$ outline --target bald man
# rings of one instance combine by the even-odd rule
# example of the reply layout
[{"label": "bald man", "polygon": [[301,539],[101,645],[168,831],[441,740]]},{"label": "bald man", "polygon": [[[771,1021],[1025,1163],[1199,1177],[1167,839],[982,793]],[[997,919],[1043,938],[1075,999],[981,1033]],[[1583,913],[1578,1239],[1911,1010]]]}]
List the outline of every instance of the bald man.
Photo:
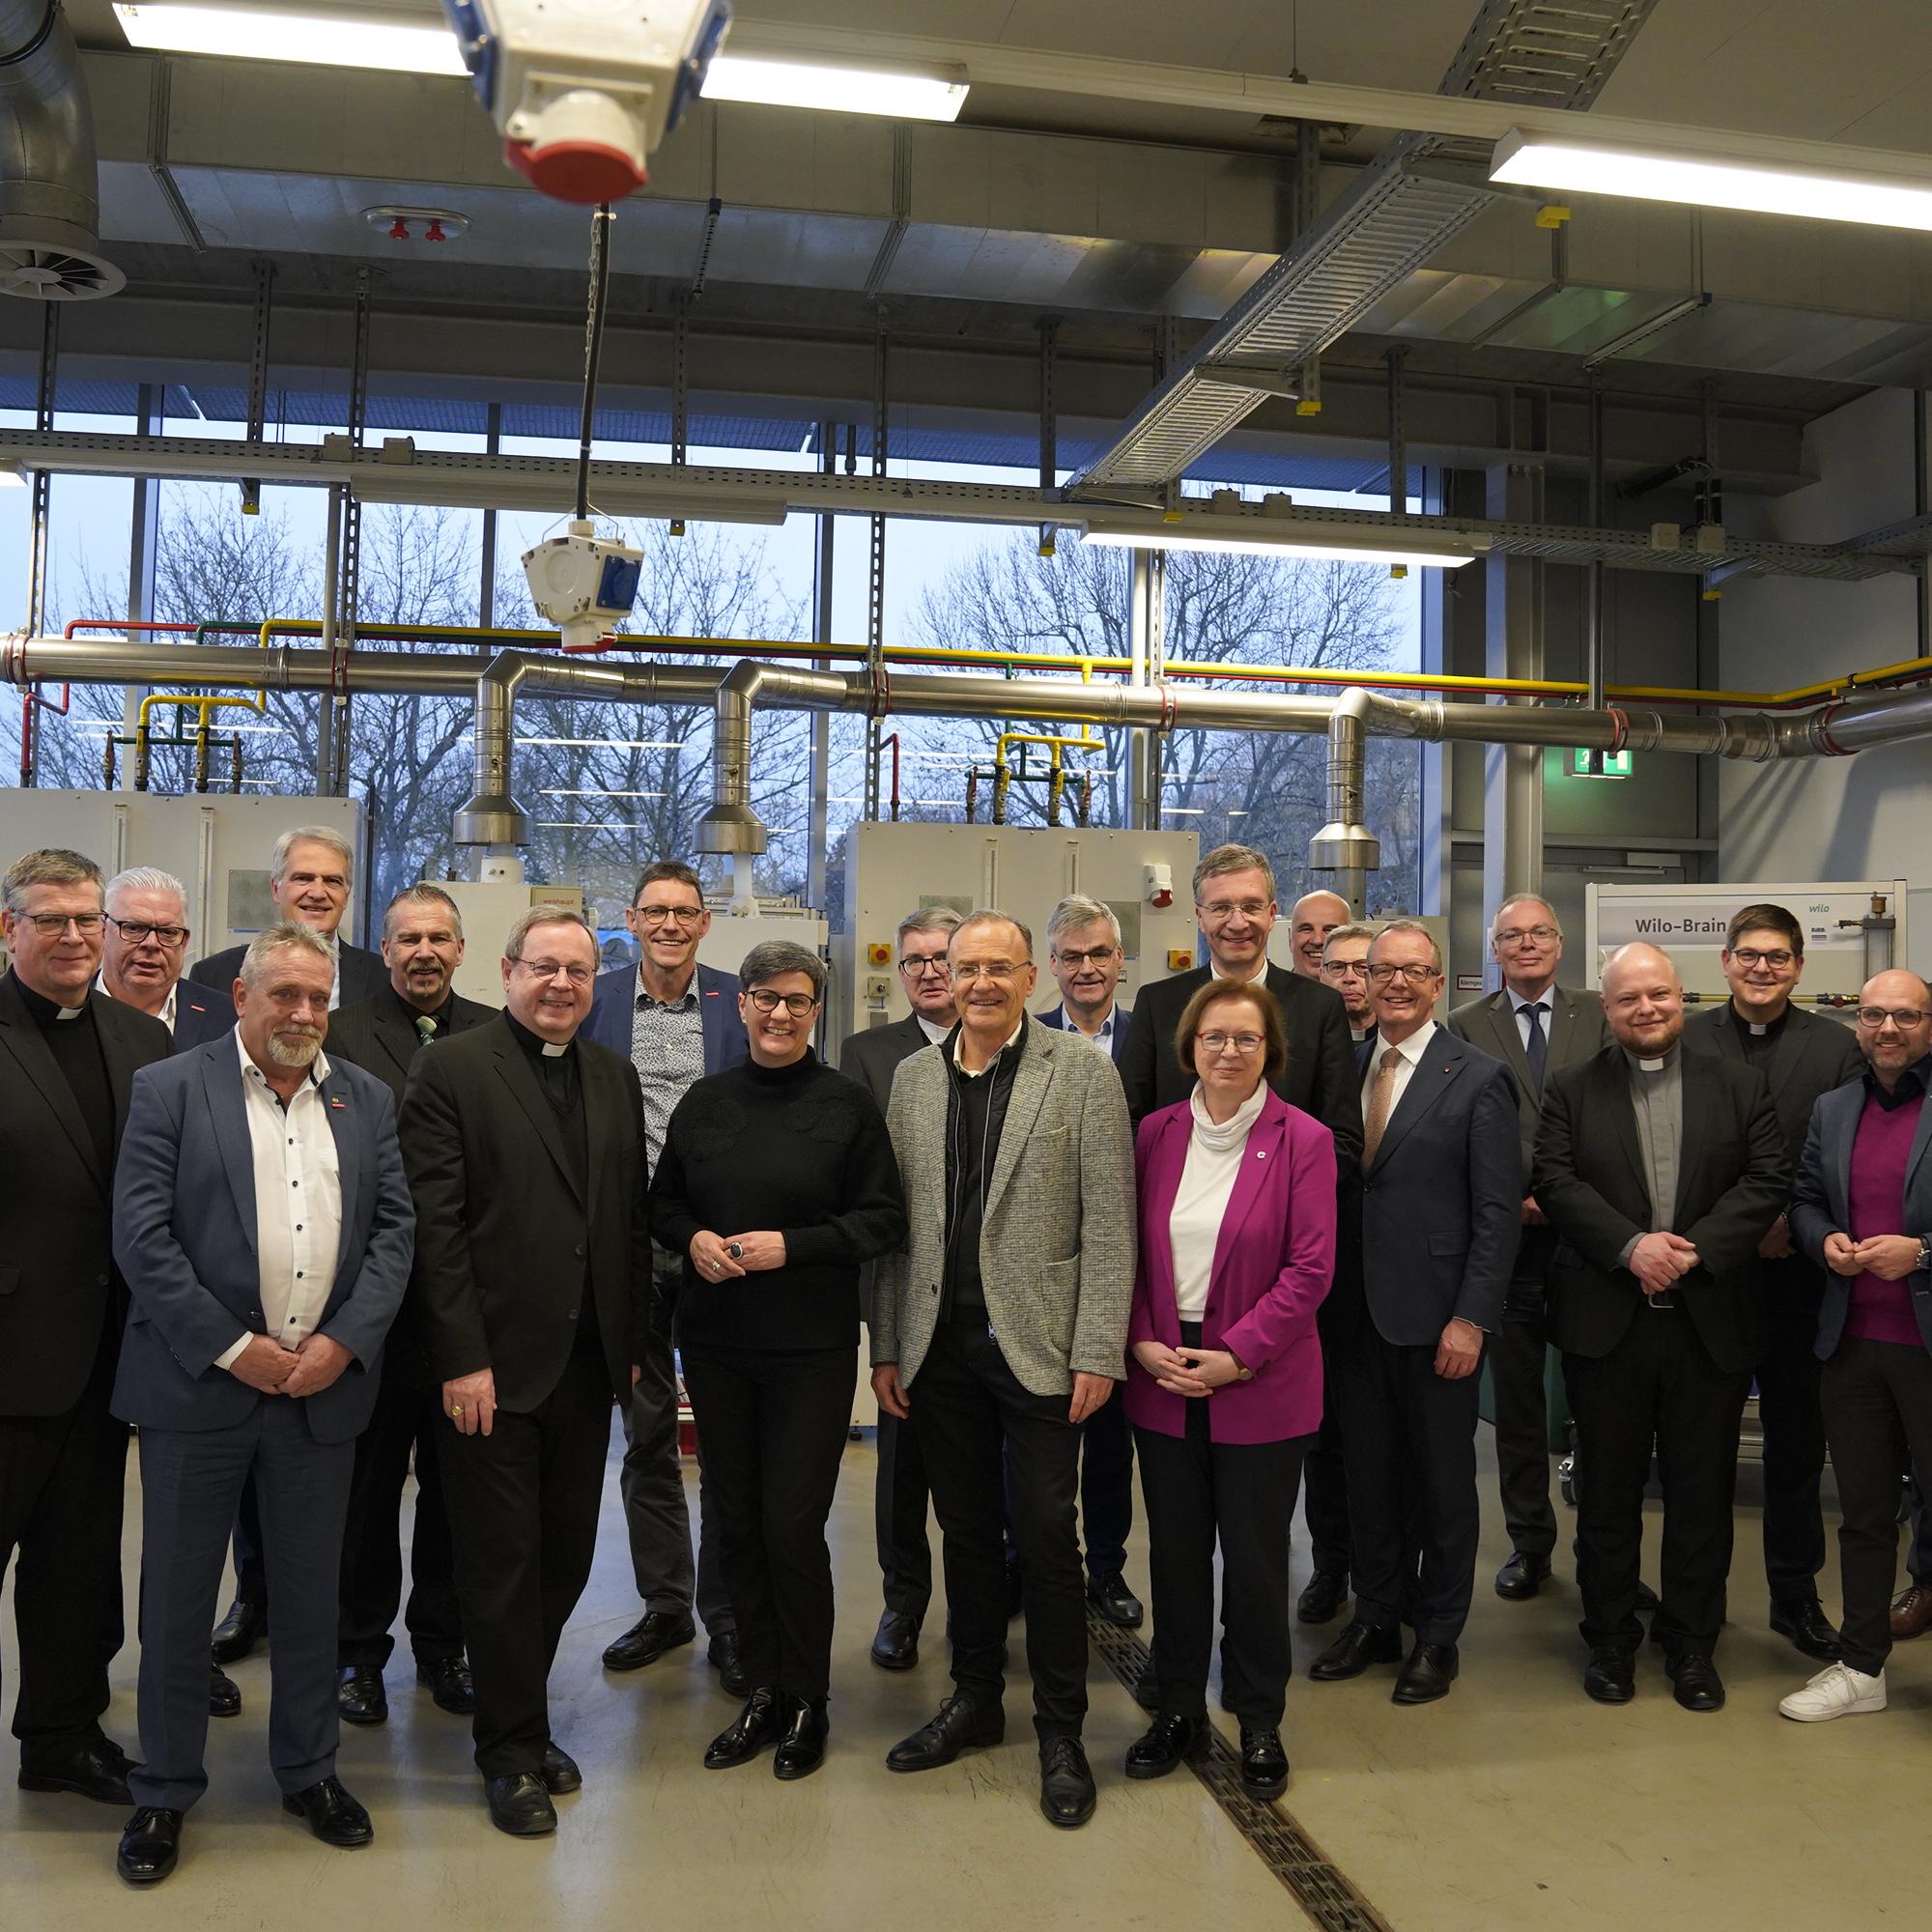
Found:
[{"label": "bald man", "polygon": [[1768,1083],[1758,1066],[1682,1051],[1683,993],[1675,965],[1659,948],[1634,944],[1611,955],[1601,996],[1612,1044],[1586,1061],[1548,1072],[1531,1185],[1557,1240],[1548,1274],[1548,1336],[1561,1352],[1577,1438],[1577,1569],[1589,1656],[1583,1689],[1596,1701],[1621,1705],[1634,1694],[1634,1660],[1643,1635],[1636,1604],[1644,1493],[1656,1456],[1665,1499],[1661,1603],[1653,1625],[1679,1705],[1702,1713],[1720,1708],[1725,1692],[1712,1658],[1724,1614],[1740,1421],[1766,1335],[1752,1272],[1758,1243],[1785,1205],[1790,1164]]},{"label": "bald man", "polygon": [[1302,977],[1321,981],[1323,944],[1337,927],[1350,923],[1353,915],[1347,901],[1332,892],[1321,890],[1303,895],[1293,906],[1290,917],[1293,970]]}]

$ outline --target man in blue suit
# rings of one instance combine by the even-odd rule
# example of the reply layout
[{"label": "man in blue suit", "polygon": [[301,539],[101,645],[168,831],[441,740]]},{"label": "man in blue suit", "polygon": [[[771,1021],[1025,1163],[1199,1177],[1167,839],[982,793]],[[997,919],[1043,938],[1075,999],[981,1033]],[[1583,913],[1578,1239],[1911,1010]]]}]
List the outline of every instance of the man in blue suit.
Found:
[{"label": "man in blue suit", "polygon": [[[738,1671],[736,1628],[707,1523],[701,1445],[699,1453],[699,1547],[694,1568],[688,1506],[678,1458],[676,1387],[671,1324],[685,1257],[654,1252],[651,1340],[625,1413],[626,1451],[620,1484],[636,1582],[645,1614],[603,1652],[607,1669],[634,1670],[695,1639],[694,1605],[709,1634],[708,1654],[728,1692],[742,1696],[747,1689]],[[682,862],[662,861],[645,867],[624,917],[639,946],[639,961],[598,977],[584,1036],[632,1062],[641,1086],[648,1162],[654,1172],[671,1112],[692,1083],[744,1063],[749,1047],[738,1010],[736,976],[697,964],[697,949],[711,924],[697,872]]]},{"label": "man in blue suit", "polygon": [[244,953],[234,1034],[144,1069],[135,1082],[114,1186],[114,1246],[131,1302],[113,1396],[113,1414],[139,1429],[144,1512],[144,1618],[138,1703],[144,1762],[128,1776],[135,1810],[121,1838],[116,1867],[129,1884],[156,1883],[175,1869],[184,1816],[206,1789],[207,1646],[230,1527],[243,1483],[252,1472],[262,1497],[268,1577],[275,1614],[269,1753],[285,1806],[326,1843],[355,1847],[374,1836],[367,1814],[335,1777],[337,1576],[355,1440],[374,1408],[384,1341],[409,1278],[415,1220],[397,1148],[393,1098],[381,1081],[322,1055],[335,965],[327,944],[308,928],[288,923],[260,933]]}]

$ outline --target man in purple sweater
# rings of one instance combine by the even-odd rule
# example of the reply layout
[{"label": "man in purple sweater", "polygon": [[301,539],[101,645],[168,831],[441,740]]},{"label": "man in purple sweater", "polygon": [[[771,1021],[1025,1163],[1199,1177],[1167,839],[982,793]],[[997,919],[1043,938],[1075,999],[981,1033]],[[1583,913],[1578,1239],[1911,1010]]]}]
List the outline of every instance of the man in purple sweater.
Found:
[{"label": "man in purple sweater", "polygon": [[1913,1468],[1932,1469],[1932,1163],[1925,1158],[1932,1126],[1925,1092],[1932,1073],[1932,988],[1914,973],[1894,969],[1865,982],[1857,1017],[1858,1042],[1867,1064],[1864,1077],[1823,1095],[1814,1109],[1788,1220],[1795,1241],[1828,1270],[1817,1343],[1827,1434],[1841,1502],[1840,1559],[1844,1615],[1841,1658],[1780,1702],[1780,1713],[1799,1721],[1819,1721],[1886,1708],[1884,1667],[1890,1644],[1888,1610],[1896,1563],[1896,1506],[1900,1484]]}]

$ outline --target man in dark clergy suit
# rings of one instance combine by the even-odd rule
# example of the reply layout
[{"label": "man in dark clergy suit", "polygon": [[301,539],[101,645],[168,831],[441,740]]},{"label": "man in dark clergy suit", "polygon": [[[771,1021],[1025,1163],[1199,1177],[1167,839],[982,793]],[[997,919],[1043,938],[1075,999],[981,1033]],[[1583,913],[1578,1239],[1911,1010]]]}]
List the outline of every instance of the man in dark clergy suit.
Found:
[{"label": "man in dark clergy suit", "polygon": [[121,1547],[127,1432],[109,1410],[127,1293],[109,1245],[112,1174],[136,1069],[169,1055],[168,1030],[147,1014],[89,989],[100,963],[104,919],[100,870],[71,850],[40,850],[14,861],[0,885],[0,926],[14,968],[0,981],[0,1574],[16,1551],[14,1605],[20,1673],[12,1725],[20,1745],[20,1786],[127,1804],[128,1758],[99,1728],[110,1699],[106,1670],[124,1636]]},{"label": "man in dark clergy suit", "polygon": [[313,929],[287,923],[260,933],[243,955],[233,1033],[137,1075],[114,1187],[115,1249],[132,1298],[114,1392],[114,1413],[139,1430],[144,1528],[142,1655],[139,1687],[143,1761],[128,1776],[135,1809],[121,1837],[116,1868],[129,1884],[156,1883],[175,1869],[185,1814],[206,1791],[206,1644],[242,1481],[253,1472],[261,1500],[268,1583],[275,1617],[269,1756],[286,1808],[330,1846],[360,1847],[374,1836],[368,1814],[334,1775],[339,1727],[333,1692],[337,1576],[355,1438],[374,1407],[384,1340],[408,1281],[414,1220],[396,1148],[393,1099],[380,1082],[323,1054],[335,962]]},{"label": "man in dark clergy suit", "polygon": [[[1826,1558],[1826,1537],[1820,1492],[1826,1449],[1820,1361],[1815,1351],[1825,1274],[1797,1244],[1781,1212],[1761,1239],[1751,1270],[1765,1323],[1767,1349],[1755,1371],[1762,1436],[1763,1545],[1772,1629],[1787,1637],[1802,1654],[1829,1662],[1840,1655],[1840,1638],[1819,1603],[1817,1578]],[[1822,1095],[1862,1075],[1864,1065],[1854,1029],[1835,1019],[1799,1009],[1792,999],[1804,969],[1804,928],[1787,907],[1763,903],[1743,907],[1731,920],[1720,963],[1731,993],[1724,1005],[1702,1010],[1686,1020],[1685,1048],[1757,1066],[1767,1077],[1795,1179],[1815,1104]]]},{"label": "man in dark clergy suit", "polygon": [[[930,1600],[932,1576],[927,1530],[929,1492],[917,1434],[882,1407],[878,1412],[875,1492],[875,1538],[885,1604],[868,1654],[880,1668],[904,1671],[917,1665],[919,1636]],[[900,921],[895,936],[897,968],[911,1009],[905,1018],[848,1036],[839,1050],[839,1070],[866,1087],[883,1115],[888,1109],[897,1065],[925,1045],[944,1043],[956,1020],[948,962],[948,945],[961,916],[949,905],[920,908]],[[871,1308],[873,1270],[868,1264],[862,1278],[862,1309]]]},{"label": "man in dark clergy suit", "polygon": [[591,1572],[612,1402],[628,1396],[648,1332],[650,1265],[642,1102],[629,1061],[580,1036],[591,1005],[598,941],[580,912],[539,904],[518,920],[503,944],[504,1012],[418,1055],[411,1067],[402,1117],[402,1151],[418,1209],[418,1292],[430,1362],[451,1428],[440,1454],[475,1696],[474,1744],[493,1824],[514,1836],[554,1832],[553,1795],[581,1788],[581,1771],[552,1735],[547,1684],[562,1631]]},{"label": "man in dark clergy suit", "polygon": [[[341,1716],[349,1723],[379,1724],[388,1716],[383,1671],[393,1650],[392,1624],[403,1607],[418,1679],[442,1710],[468,1716],[473,1709],[473,1692],[465,1652],[438,1452],[446,1428],[421,1333],[418,1295],[410,1293],[390,1332],[382,1380],[370,1425],[357,1439],[341,1569],[337,1697]],[[456,995],[451,982],[465,952],[460,910],[442,888],[427,883],[407,887],[392,898],[384,915],[381,944],[390,981],[375,998],[339,1010],[330,1025],[332,1058],[357,1065],[385,1082],[400,1108],[410,1066],[427,1046],[491,1021],[496,1009]],[[403,1606],[399,1519],[404,1487],[412,1467],[416,1480],[408,1604]]]},{"label": "man in dark clergy suit", "polygon": [[1557,1525],[1550,1500],[1548,1406],[1545,1391],[1548,1347],[1544,1278],[1554,1240],[1528,1184],[1544,1085],[1549,1071],[1590,1058],[1609,1043],[1601,999],[1574,994],[1556,983],[1564,938],[1554,908],[1539,896],[1520,893],[1503,900],[1492,921],[1489,946],[1504,979],[1500,990],[1454,1009],[1448,1030],[1509,1065],[1519,1099],[1522,1169],[1520,1245],[1501,1323],[1485,1350],[1493,1394],[1498,1484],[1512,1552],[1494,1579],[1497,1595],[1513,1602],[1533,1598],[1549,1575]]},{"label": "man in dark clergy suit", "polygon": [[1597,1702],[1625,1703],[1634,1694],[1634,1658],[1643,1634],[1637,1609],[1644,1494],[1655,1457],[1664,1502],[1661,1601],[1650,1634],[1661,1641],[1678,1703],[1692,1712],[1719,1709],[1725,1692],[1712,1658],[1723,1619],[1732,1545],[1735,1476],[1742,1409],[1765,1344],[1752,1266],[1759,1242],[1789,1199],[1789,1163],[1768,1085],[1758,1068],[1682,1050],[1683,1000],[1675,966],[1661,950],[1641,944],[1621,948],[1605,966],[1602,997],[1614,1044],[1590,1060],[1551,1074],[1546,1088],[1531,1186],[1557,1238],[1548,1276],[1549,1337],[1560,1350],[1577,1436],[1576,1548],[1588,1659],[1583,1688]]},{"label": "man in dark clergy suit", "polygon": [[1343,1436],[1356,1573],[1355,1616],[1309,1671],[1317,1681],[1345,1678],[1402,1656],[1401,1623],[1412,1620],[1416,1640],[1396,1679],[1394,1702],[1418,1705],[1446,1695],[1459,1670],[1459,1639],[1470,1606],[1480,1528],[1474,1443],[1481,1351],[1500,1321],[1518,1238],[1521,1170],[1514,1086],[1504,1065],[1435,1025],[1431,1011],[1444,985],[1440,954],[1433,935],[1417,922],[1397,920],[1384,926],[1370,948],[1369,979],[1378,1035],[1364,1054],[1365,1140],[1360,1189],[1360,1316],[1329,1372],[1342,1385]]}]

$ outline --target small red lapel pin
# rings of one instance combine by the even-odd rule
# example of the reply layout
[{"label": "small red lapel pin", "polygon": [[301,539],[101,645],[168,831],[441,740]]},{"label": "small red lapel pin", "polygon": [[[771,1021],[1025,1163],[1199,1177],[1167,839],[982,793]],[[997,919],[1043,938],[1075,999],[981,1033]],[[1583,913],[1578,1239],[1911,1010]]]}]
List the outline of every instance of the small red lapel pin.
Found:
[{"label": "small red lapel pin", "polygon": [[346,1109],[346,1102],[343,1097],[331,1095],[328,1099],[328,1104],[330,1108],[338,1110]]}]

